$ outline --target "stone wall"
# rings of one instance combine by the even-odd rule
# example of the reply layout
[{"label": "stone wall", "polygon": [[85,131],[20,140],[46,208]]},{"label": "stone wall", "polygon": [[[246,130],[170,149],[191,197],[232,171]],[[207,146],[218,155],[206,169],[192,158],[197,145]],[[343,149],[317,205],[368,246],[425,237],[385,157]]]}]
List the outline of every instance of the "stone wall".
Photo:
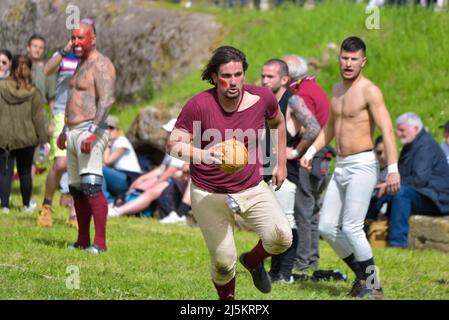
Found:
[{"label": "stone wall", "polygon": [[410,219],[409,245],[414,248],[431,248],[447,252],[449,252],[449,216],[443,217],[434,217],[418,215],[413,215]]}]

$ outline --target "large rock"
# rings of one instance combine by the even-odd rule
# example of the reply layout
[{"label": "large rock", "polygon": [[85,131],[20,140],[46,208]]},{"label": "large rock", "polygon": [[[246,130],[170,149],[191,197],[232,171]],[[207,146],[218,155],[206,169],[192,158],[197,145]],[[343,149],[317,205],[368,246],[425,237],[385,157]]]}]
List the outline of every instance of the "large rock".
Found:
[{"label": "large rock", "polygon": [[446,252],[449,252],[449,216],[443,217],[434,217],[419,215],[413,215],[410,219],[409,244],[413,247],[418,248],[432,248]]},{"label": "large rock", "polygon": [[162,125],[171,119],[177,116],[179,112],[176,108],[169,111],[163,110],[150,106],[141,110],[131,125],[126,135],[136,150],[140,153],[150,155],[155,165],[156,164],[160,164],[165,153],[166,149],[167,134],[165,130],[162,129]]},{"label": "large rock", "polygon": [[[198,69],[209,56],[220,30],[220,26],[211,15],[167,11],[153,8],[152,2],[135,0],[121,1],[95,0],[97,1],[75,1],[80,10],[80,16],[94,18],[97,30],[97,48],[111,59],[117,70],[116,97],[122,101],[132,101],[150,98],[153,91],[187,73]],[[66,27],[66,21],[72,21],[66,11],[67,5],[74,2],[69,0],[0,0],[0,46],[8,48],[14,53],[25,52],[28,39],[33,33],[41,33],[47,40],[48,53],[52,53],[57,48],[63,47],[71,35]]]}]

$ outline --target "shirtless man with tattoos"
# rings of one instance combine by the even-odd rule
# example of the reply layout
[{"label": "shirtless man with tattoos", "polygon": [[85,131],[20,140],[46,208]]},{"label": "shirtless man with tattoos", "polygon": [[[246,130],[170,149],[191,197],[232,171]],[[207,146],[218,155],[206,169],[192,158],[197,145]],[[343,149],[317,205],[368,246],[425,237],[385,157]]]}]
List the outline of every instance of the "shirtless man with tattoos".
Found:
[{"label": "shirtless man with tattoos", "polygon": [[373,133],[376,125],[384,138],[388,165],[387,192],[396,193],[400,186],[400,177],[397,166],[397,153],[392,122],[381,92],[378,87],[362,75],[362,69],[366,63],[366,46],[360,38],[350,37],[342,42],[339,61],[342,81],[333,86],[330,118],[316,140],[301,159],[301,165],[310,169],[312,159],[315,153],[326,145],[335,137],[336,141],[337,159],[335,170],[326,192],[319,223],[319,230],[324,239],[329,243],[337,254],[354,272],[356,276],[350,295],[361,298],[374,299],[383,299],[383,291],[380,285],[377,270],[374,263],[372,250],[363,230],[364,220],[377,179],[378,165],[374,151]]},{"label": "shirtless man with tattoos", "polygon": [[[69,186],[70,192],[73,197],[79,228],[77,241],[69,248],[83,248],[94,255],[107,250],[106,240],[107,200],[102,192],[102,173],[103,153],[108,143],[108,135],[104,121],[107,116],[114,101],[114,88],[116,75],[114,66],[108,58],[95,49],[96,42],[95,27],[92,21],[88,19],[82,19],[78,28],[72,30],[71,35],[73,50],[76,56],[80,58],[80,62],[70,82],[70,92],[65,113],[65,126],[58,138],[57,144],[60,149],[67,149],[67,168],[69,176]],[[92,215],[95,223],[95,237],[92,247],[90,239],[90,222]]]}]

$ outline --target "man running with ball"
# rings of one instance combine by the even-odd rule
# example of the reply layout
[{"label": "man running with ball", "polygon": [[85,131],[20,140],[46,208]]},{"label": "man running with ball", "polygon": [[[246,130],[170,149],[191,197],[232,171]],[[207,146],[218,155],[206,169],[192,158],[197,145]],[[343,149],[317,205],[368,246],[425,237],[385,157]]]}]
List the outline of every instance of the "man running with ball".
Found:
[{"label": "man running with ball", "polygon": [[[292,239],[291,228],[274,194],[263,180],[260,161],[258,157],[236,172],[226,173],[216,165],[222,163],[222,146],[224,141],[235,138],[240,141],[238,134],[229,137],[229,133],[240,131],[248,135],[243,142],[251,154],[258,151],[259,144],[254,148],[250,147],[261,138],[257,133],[263,131],[266,119],[271,129],[277,129],[277,163],[272,172],[273,185],[279,190],[286,177],[286,153],[285,122],[275,97],[269,89],[244,84],[245,71],[248,67],[244,53],[233,47],[226,46],[216,49],[201,77],[215,86],[191,98],[183,108],[170,138],[169,147],[171,155],[190,162],[192,183],[191,194],[193,214],[201,230],[210,254],[212,280],[220,299],[231,300],[235,298],[235,277],[237,253],[233,235],[234,223],[234,209],[253,228],[261,239],[252,250],[241,255],[239,260],[251,274],[255,285],[261,292],[268,293],[271,289],[271,281],[264,267],[264,260],[269,256],[282,253],[290,247]],[[216,144],[207,149],[211,142]]]}]

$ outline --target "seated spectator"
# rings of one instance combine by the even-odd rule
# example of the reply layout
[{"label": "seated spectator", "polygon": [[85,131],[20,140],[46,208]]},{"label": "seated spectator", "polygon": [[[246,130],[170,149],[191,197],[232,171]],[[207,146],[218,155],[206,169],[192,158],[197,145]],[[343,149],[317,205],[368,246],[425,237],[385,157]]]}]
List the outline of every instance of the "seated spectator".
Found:
[{"label": "seated spectator", "polygon": [[[138,213],[150,206],[153,201],[159,198],[163,191],[170,185],[174,183],[174,178],[181,177],[183,173],[184,162],[167,154],[166,155],[162,162],[161,166],[138,178],[131,186],[131,188],[142,191],[142,194],[137,198],[120,206],[114,206],[109,209],[108,215],[111,217],[126,215],[130,215]],[[167,139],[173,129],[176,119],[172,119],[162,127],[167,133]]]},{"label": "seated spectator", "polygon": [[401,187],[399,192],[391,197],[389,202],[390,214],[389,246],[406,247],[408,243],[409,220],[410,214],[420,214],[440,216],[449,215],[449,167],[443,152],[438,144],[432,136],[424,130],[421,119],[414,113],[405,113],[397,118],[396,122],[398,135],[401,143],[404,145],[400,155],[398,164],[401,177]]},{"label": "seated spectator", "polygon": [[442,144],[441,142],[440,148],[441,147],[446,157],[446,159],[449,166],[449,121],[443,126],[440,127],[443,128],[444,128],[444,135],[445,139]]},{"label": "seated spectator", "polygon": [[366,217],[367,221],[384,218],[378,215],[385,215],[386,213],[385,209],[387,205],[389,199],[386,193],[386,179],[388,172],[388,165],[386,157],[385,146],[383,142],[383,137],[379,136],[375,142],[375,150],[379,164],[380,170],[378,177],[377,184],[373,193]]},{"label": "seated spectator", "polygon": [[129,140],[121,134],[119,127],[119,122],[117,118],[113,116],[108,116],[105,123],[108,125],[109,137],[108,147],[105,149],[103,160],[104,160],[103,177],[104,175],[103,191],[107,190],[112,196],[116,197],[121,194],[126,193],[129,187],[142,173],[135,151]]},{"label": "seated spectator", "polygon": [[0,80],[4,80],[5,79],[9,76],[10,72],[11,63],[12,59],[12,55],[10,51],[6,49],[0,49]]},{"label": "seated spectator", "polygon": [[174,178],[174,183],[167,187],[161,195],[158,201],[159,205],[158,209],[161,216],[160,224],[187,224],[186,215],[191,209],[190,187],[191,183],[189,168],[189,164],[184,164],[182,176]]}]

